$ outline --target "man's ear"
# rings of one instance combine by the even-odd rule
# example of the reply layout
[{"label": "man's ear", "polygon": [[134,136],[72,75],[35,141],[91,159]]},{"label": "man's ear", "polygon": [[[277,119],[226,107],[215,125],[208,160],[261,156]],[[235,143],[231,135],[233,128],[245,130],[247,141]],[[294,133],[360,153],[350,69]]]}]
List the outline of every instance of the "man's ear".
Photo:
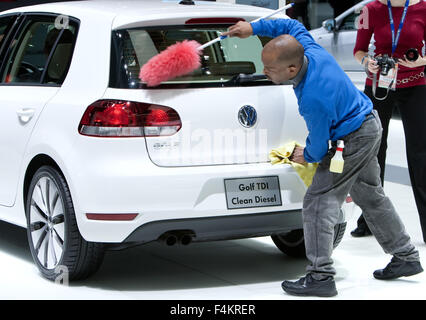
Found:
[{"label": "man's ear", "polygon": [[297,67],[295,65],[291,65],[289,66],[288,67],[288,68],[290,72],[291,73],[295,73],[297,71]]}]

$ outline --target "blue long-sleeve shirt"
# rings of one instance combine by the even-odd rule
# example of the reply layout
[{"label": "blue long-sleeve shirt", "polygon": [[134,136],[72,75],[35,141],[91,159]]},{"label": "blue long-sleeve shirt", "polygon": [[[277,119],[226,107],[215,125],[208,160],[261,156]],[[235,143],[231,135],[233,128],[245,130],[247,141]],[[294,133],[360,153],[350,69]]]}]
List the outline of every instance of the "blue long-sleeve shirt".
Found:
[{"label": "blue long-sleeve shirt", "polygon": [[357,89],[332,56],[314,40],[308,31],[299,21],[291,19],[276,19],[274,20],[262,20],[251,23],[254,35],[268,36],[273,38],[283,34],[289,34],[299,41],[304,48],[305,54],[309,62],[307,70],[303,78],[294,90],[299,103],[299,112],[305,121],[309,132],[304,153],[305,161],[310,162],[319,162],[328,153],[328,140],[335,141],[358,129],[367,115],[373,110],[372,102],[364,93]]}]

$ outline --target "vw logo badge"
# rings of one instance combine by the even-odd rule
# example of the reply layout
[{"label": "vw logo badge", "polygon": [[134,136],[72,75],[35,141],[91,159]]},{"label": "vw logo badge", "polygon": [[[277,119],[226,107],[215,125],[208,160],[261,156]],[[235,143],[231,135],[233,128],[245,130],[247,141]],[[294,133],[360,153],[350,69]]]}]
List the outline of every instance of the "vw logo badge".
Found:
[{"label": "vw logo badge", "polygon": [[238,118],[241,125],[247,128],[254,126],[257,120],[257,113],[254,107],[250,106],[251,105],[246,105],[241,108],[240,109],[238,113]]}]

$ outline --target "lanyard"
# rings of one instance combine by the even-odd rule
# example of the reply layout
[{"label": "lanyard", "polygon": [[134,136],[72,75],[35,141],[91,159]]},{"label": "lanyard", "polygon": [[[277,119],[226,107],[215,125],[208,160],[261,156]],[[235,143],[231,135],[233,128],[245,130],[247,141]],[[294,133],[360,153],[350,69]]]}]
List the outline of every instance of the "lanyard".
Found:
[{"label": "lanyard", "polygon": [[410,0],[406,0],[406,1],[403,13],[396,36],[395,38],[395,29],[392,11],[391,1],[389,0],[387,2],[389,13],[390,23],[392,35],[392,57],[396,49],[397,45],[399,41],[400,35],[406,16]]}]

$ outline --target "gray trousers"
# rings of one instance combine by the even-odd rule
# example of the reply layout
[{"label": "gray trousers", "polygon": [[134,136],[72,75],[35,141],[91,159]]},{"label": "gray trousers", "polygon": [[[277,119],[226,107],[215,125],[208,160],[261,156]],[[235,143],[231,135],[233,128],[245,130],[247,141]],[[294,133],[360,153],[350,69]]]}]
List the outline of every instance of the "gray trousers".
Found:
[{"label": "gray trousers", "polygon": [[419,261],[419,253],[412,244],[403,224],[390,200],[384,193],[380,178],[380,168],[377,159],[377,155],[380,145],[382,130],[381,123],[376,111],[374,109],[372,114],[368,115],[359,129],[344,137],[345,148],[343,152],[344,164],[344,170],[340,175],[329,171],[330,161],[334,154],[335,147],[328,152],[319,165],[311,185],[308,189],[303,202],[303,211],[302,211],[306,251],[307,257],[310,262],[307,268],[307,272],[312,274],[315,279],[320,280],[326,277],[335,275],[332,258],[334,227],[338,220],[341,206],[349,193],[353,200],[362,210],[366,221],[373,234],[385,252],[407,261]]}]

